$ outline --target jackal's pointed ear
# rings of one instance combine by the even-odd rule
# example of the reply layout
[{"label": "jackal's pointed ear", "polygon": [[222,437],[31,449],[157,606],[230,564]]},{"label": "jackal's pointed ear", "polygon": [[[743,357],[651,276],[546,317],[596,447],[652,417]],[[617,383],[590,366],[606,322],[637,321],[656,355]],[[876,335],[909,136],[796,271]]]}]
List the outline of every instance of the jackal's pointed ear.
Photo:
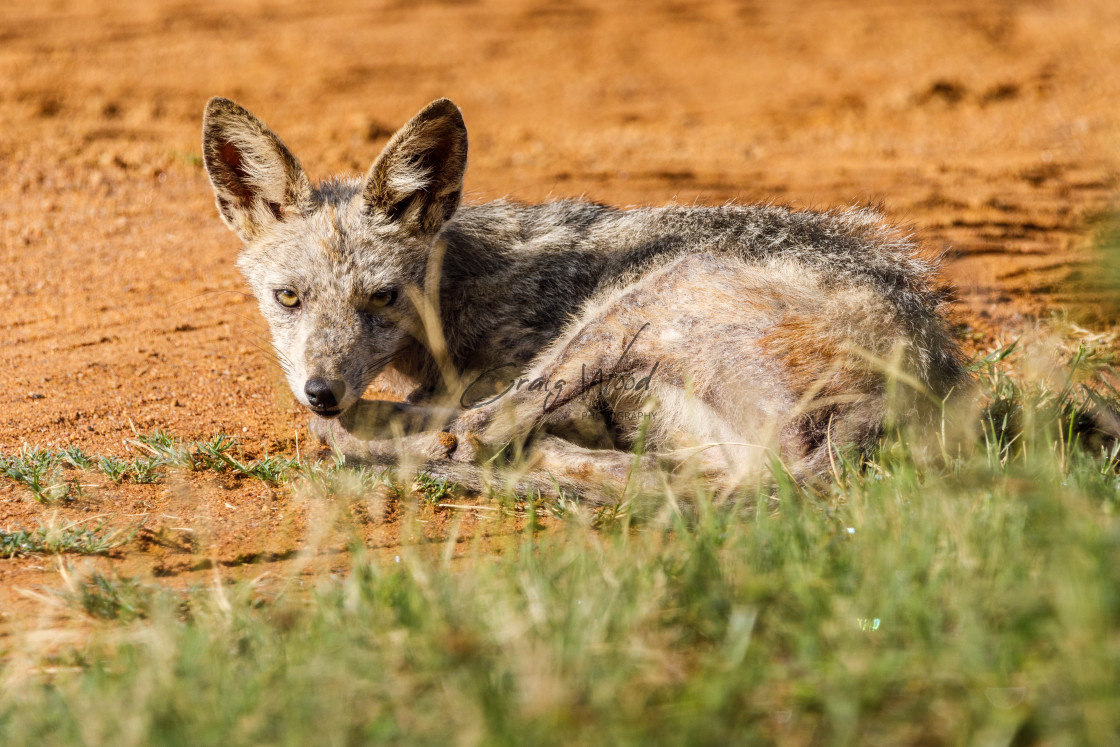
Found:
[{"label": "jackal's pointed ear", "polygon": [[275,134],[246,109],[227,99],[215,97],[207,103],[203,123],[203,155],[206,168],[215,193],[218,207],[224,220],[243,240],[248,241],[270,227],[305,209],[311,194],[310,183],[298,161]]},{"label": "jackal's pointed ear", "polygon": [[365,208],[371,217],[388,222],[403,222],[426,234],[437,233],[458,207],[467,160],[468,138],[461,112],[455,104],[446,98],[431,103],[395,134],[370,169],[363,188]]}]

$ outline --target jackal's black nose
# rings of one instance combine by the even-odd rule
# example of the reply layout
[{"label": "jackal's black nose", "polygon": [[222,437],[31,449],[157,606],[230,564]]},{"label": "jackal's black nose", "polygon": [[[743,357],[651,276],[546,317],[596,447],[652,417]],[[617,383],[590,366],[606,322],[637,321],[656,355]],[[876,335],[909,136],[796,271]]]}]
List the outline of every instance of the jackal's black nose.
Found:
[{"label": "jackal's black nose", "polygon": [[315,409],[321,411],[328,411],[337,408],[339,398],[345,393],[345,382],[338,380],[328,380],[321,378],[311,378],[305,385],[305,393],[311,406]]}]

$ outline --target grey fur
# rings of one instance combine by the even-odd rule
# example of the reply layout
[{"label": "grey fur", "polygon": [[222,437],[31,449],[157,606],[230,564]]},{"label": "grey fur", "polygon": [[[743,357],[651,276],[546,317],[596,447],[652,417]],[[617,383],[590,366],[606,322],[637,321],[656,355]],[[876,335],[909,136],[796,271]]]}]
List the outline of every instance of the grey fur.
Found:
[{"label": "grey fur", "polygon": [[[799,479],[826,478],[834,446],[873,447],[888,416],[919,421],[966,379],[960,352],[941,311],[946,300],[936,281],[936,264],[922,258],[915,243],[868,208],[815,212],[768,205],[618,209],[576,200],[524,205],[506,201],[458,207],[468,145],[459,109],[446,99],[432,103],[395,135],[364,179],[332,179],[314,187],[280,140],[247,111],[226,99],[212,99],[204,120],[204,155],[222,217],[246,243],[238,264],[254,290],[296,398],[309,405],[302,388],[310,377],[345,382],[336,419],[313,418],[317,432],[351,458],[390,464],[408,461],[475,490],[506,476],[489,468],[524,446],[527,458],[510,479],[519,492],[573,493],[598,504],[617,499],[632,489],[664,487],[667,467],[670,487],[704,483],[728,490],[764,475],[778,460]],[[377,376],[406,401],[397,404],[358,399]],[[284,308],[276,298],[282,288],[299,297],[298,309]],[[487,405],[464,407],[511,384],[513,388]],[[909,395],[890,399],[900,379]]]}]

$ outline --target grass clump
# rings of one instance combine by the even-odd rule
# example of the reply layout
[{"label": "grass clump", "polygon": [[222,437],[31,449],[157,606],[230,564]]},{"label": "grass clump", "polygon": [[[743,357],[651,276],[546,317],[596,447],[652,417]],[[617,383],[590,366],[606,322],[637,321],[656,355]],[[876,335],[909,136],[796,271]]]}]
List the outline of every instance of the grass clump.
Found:
[{"label": "grass clump", "polygon": [[66,572],[67,589],[60,593],[70,603],[95,619],[129,622],[136,619],[149,617],[156,597],[163,589],[142,584],[135,579],[108,575],[95,571],[84,579],[74,580],[70,572]]},{"label": "grass clump", "polygon": [[87,455],[80,447],[74,446],[69,446],[57,451],[57,456],[64,464],[73,469],[83,470],[91,468],[94,463],[94,459]]},{"label": "grass clump", "polygon": [[324,498],[348,498],[369,495],[381,486],[393,493],[397,493],[392,472],[389,468],[377,468],[369,466],[349,467],[342,456],[336,455],[328,460],[319,460],[298,465],[298,478],[294,483],[294,489],[299,494]]},{"label": "grass clump", "polygon": [[263,481],[275,483],[283,482],[287,477],[288,473],[298,468],[299,462],[295,459],[272,456],[257,460],[247,461],[234,455],[240,446],[235,439],[225,434],[217,434],[207,441],[197,442],[188,446],[158,429],[151,434],[138,436],[134,442],[137,447],[149,453],[154,465],[198,471],[232,472]]},{"label": "grass clump", "polygon": [[417,475],[412,489],[428,504],[435,505],[445,498],[452,496],[459,486],[446,478],[437,478],[432,476],[429,471],[425,470]]},{"label": "grass clump", "polygon": [[138,434],[132,444],[141,454],[128,458],[111,455],[89,455],[76,446],[55,450],[25,445],[17,455],[0,455],[0,474],[24,485],[39,503],[57,503],[75,498],[83,494],[83,483],[77,478],[67,478],[64,470],[99,471],[113,483],[153,484],[161,482],[170,468],[197,471],[229,472],[278,485],[303,468],[297,459],[273,456],[248,461],[234,454],[240,448],[236,440],[225,434],[217,434],[209,440],[187,445],[161,430],[148,434]]},{"label": "grass clump", "polygon": [[[35,500],[41,503],[52,503],[65,500],[81,490],[79,483],[66,481],[62,474],[63,462],[70,463],[62,455],[51,450],[24,445],[18,454],[10,456],[0,455],[0,473],[28,488]],[[72,459],[85,457],[78,452],[67,454]]]},{"label": "grass clump", "polygon": [[95,527],[83,526],[79,524],[70,524],[63,527],[41,527],[32,530],[18,529],[11,531],[0,530],[0,557],[7,558],[36,554],[52,554],[69,553],[85,555],[95,555],[104,554],[131,541],[139,529],[135,527],[106,530],[105,524],[100,524]]},{"label": "grass clump", "polygon": [[98,458],[96,464],[99,470],[111,480],[118,484],[123,481],[129,470],[129,462],[114,456],[109,455]]}]

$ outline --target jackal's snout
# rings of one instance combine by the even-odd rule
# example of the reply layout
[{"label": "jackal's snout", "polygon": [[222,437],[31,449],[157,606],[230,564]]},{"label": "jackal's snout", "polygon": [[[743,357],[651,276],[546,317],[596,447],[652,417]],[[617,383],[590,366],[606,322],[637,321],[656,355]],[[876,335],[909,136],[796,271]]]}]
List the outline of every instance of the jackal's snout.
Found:
[{"label": "jackal's snout", "polygon": [[346,382],[339,380],[316,377],[308,380],[303,388],[309,405],[316,414],[326,417],[334,417],[340,413],[339,402],[344,398],[346,391]]}]

